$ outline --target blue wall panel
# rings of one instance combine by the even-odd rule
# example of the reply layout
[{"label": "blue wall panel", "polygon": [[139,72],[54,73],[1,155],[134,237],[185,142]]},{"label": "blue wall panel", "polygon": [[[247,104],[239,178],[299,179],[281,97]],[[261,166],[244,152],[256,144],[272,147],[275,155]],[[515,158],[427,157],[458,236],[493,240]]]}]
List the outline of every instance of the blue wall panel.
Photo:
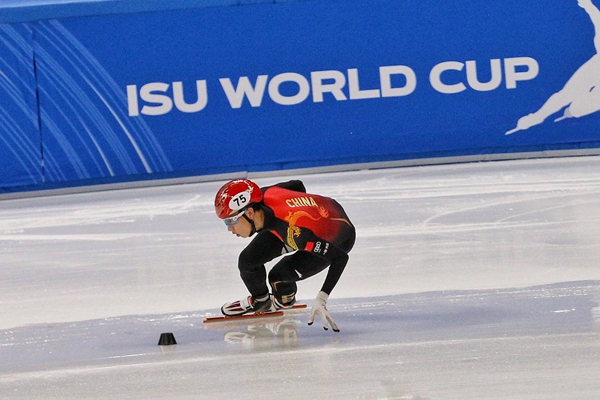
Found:
[{"label": "blue wall panel", "polygon": [[[125,87],[117,82],[90,52],[95,46],[86,47],[60,22],[54,20],[35,23],[37,64],[44,143],[44,156],[47,182],[79,180],[125,175],[143,174],[171,170],[171,165],[143,118],[130,118],[127,114],[127,107],[124,91]],[[106,35],[98,35],[96,40],[100,41]],[[105,64],[111,64],[107,58]]]},{"label": "blue wall panel", "polygon": [[293,2],[254,1],[246,5],[179,9],[46,20],[28,23],[34,33],[46,182],[58,184],[84,180],[270,170],[433,157],[599,147],[600,61],[595,44],[596,26],[600,29],[600,11],[588,0],[543,2],[458,0],[451,2],[405,0],[316,0]]},{"label": "blue wall panel", "polygon": [[0,186],[23,186],[39,184],[43,181],[42,172],[41,141],[40,137],[34,71],[33,34],[31,28],[24,24],[0,24]]}]

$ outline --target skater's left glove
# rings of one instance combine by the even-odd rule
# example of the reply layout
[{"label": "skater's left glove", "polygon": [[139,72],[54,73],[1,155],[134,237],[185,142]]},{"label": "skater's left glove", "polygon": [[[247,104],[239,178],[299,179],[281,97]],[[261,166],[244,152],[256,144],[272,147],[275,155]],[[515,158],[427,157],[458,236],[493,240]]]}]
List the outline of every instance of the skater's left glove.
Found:
[{"label": "skater's left glove", "polygon": [[328,311],[326,306],[329,295],[321,290],[316,298],[310,315],[308,321],[308,325],[312,325],[316,316],[319,315],[322,321],[323,327],[326,330],[328,330],[330,324],[333,332],[340,332],[338,327],[331,317]]}]

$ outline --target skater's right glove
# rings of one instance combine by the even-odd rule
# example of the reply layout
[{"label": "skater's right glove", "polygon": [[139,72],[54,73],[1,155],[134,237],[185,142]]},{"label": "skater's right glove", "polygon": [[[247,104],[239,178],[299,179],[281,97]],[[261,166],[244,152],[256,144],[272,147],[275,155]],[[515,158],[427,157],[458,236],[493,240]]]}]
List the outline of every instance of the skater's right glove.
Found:
[{"label": "skater's right glove", "polygon": [[316,298],[310,315],[308,321],[308,325],[312,325],[316,316],[319,315],[322,321],[323,327],[327,331],[330,324],[332,329],[335,332],[340,332],[338,327],[331,317],[326,307],[327,302],[328,298],[328,294],[322,291],[320,291]]}]

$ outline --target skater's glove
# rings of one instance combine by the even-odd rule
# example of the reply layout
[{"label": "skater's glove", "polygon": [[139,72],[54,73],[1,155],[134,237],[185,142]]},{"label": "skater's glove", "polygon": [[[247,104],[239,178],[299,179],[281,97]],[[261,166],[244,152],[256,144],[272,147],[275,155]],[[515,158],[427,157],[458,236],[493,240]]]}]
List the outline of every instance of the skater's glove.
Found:
[{"label": "skater's glove", "polygon": [[329,295],[321,290],[316,298],[310,315],[308,321],[308,325],[312,325],[316,316],[319,315],[322,321],[323,327],[326,330],[328,330],[329,324],[334,332],[339,332],[338,327],[331,317],[328,311],[326,306]]}]

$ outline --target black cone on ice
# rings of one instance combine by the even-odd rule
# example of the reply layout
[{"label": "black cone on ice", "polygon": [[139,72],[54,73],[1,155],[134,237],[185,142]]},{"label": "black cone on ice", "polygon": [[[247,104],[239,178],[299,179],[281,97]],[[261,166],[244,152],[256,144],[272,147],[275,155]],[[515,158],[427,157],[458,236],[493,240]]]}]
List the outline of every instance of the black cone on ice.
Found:
[{"label": "black cone on ice", "polygon": [[170,333],[161,333],[160,339],[159,340],[158,345],[162,346],[171,345],[176,345],[177,343],[173,334],[173,333],[168,332]]}]

